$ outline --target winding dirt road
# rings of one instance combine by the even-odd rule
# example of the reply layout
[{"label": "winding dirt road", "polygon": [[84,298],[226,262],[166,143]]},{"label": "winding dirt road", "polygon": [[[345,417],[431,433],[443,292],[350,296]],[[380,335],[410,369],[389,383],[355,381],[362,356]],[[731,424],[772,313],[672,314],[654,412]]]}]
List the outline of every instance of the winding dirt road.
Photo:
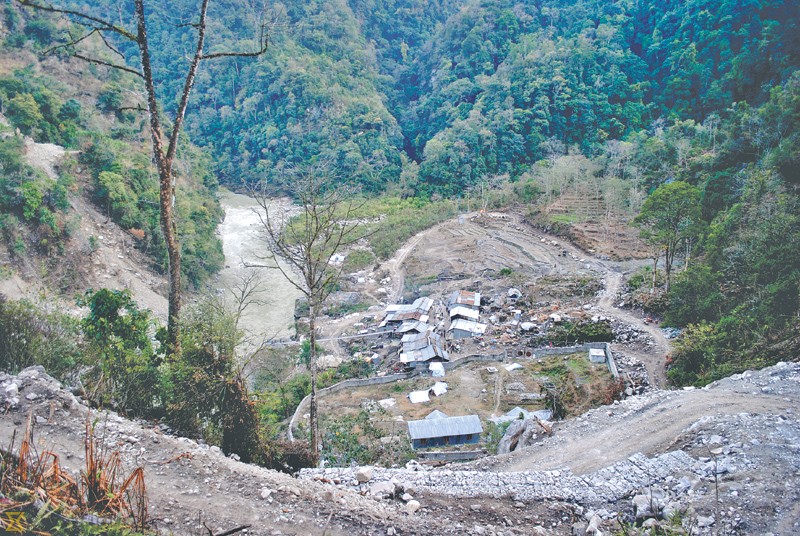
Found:
[{"label": "winding dirt road", "polygon": [[556,237],[545,234],[526,225],[520,215],[511,213],[491,213],[478,217],[477,213],[460,216],[418,234],[405,243],[383,267],[389,272],[392,282],[389,301],[396,302],[403,293],[406,277],[412,277],[416,280],[429,280],[446,273],[458,274],[453,286],[481,280],[487,270],[499,271],[506,268],[534,281],[543,276],[589,274],[604,280],[606,286],[594,304],[603,315],[617,319],[649,334],[654,343],[650,350],[638,350],[628,347],[615,349],[640,360],[645,364],[651,384],[662,389],[666,384],[664,358],[671,351],[668,340],[657,326],[648,324],[629,311],[616,307],[615,299],[623,283],[622,270],[634,268],[636,263],[623,263],[601,260]]},{"label": "winding dirt road", "polygon": [[605,276],[606,286],[596,306],[607,315],[618,319],[648,333],[653,340],[654,344],[651,351],[646,352],[625,348],[624,353],[633,357],[644,363],[652,385],[658,388],[666,388],[665,358],[671,351],[671,346],[661,330],[656,326],[645,322],[628,311],[619,308],[614,305],[615,298],[619,291],[622,284],[622,274],[607,268],[600,262],[598,265],[606,269]]}]

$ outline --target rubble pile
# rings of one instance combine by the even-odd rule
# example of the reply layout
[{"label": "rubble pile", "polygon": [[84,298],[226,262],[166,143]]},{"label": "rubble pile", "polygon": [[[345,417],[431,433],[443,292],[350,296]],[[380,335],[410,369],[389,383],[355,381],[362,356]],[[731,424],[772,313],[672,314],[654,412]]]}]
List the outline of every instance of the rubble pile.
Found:
[{"label": "rubble pile", "polygon": [[629,396],[640,395],[647,391],[650,386],[649,377],[645,365],[637,359],[615,351],[614,357],[617,368],[620,374],[626,381],[625,396]]}]

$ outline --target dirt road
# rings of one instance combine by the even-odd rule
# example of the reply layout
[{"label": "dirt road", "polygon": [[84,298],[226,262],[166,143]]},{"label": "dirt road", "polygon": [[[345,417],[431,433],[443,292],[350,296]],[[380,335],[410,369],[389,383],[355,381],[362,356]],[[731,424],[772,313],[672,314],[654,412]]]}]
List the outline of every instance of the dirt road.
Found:
[{"label": "dirt road", "polygon": [[665,387],[664,358],[670,351],[670,344],[657,326],[647,323],[629,311],[616,307],[615,298],[621,287],[623,279],[622,271],[637,267],[637,261],[623,263],[601,260],[582,251],[562,239],[545,234],[524,224],[520,216],[512,213],[490,213],[481,215],[474,213],[461,216],[438,225],[413,237],[384,266],[392,277],[392,296],[395,300],[402,294],[406,279],[418,282],[438,281],[424,285],[426,290],[443,296],[455,289],[478,285],[488,290],[491,283],[486,275],[506,269],[514,275],[504,280],[495,276],[495,285],[533,284],[543,276],[591,276],[604,280],[605,287],[601,295],[592,301],[598,311],[648,333],[654,343],[650,350],[638,350],[626,347],[623,352],[645,363],[651,383],[657,387]]},{"label": "dirt road", "polygon": [[774,396],[704,390],[687,391],[660,391],[639,400],[633,399],[626,404],[597,409],[583,417],[558,424],[554,435],[535,448],[526,450],[523,455],[499,457],[495,470],[511,471],[540,470],[568,467],[576,474],[585,474],[602,468],[629,457],[638,452],[651,456],[672,450],[684,430],[697,421],[708,416],[737,414],[741,412],[758,413],[779,413],[791,405],[786,400]]},{"label": "dirt road", "polygon": [[606,267],[601,262],[597,265],[605,269],[605,276],[606,286],[597,304],[598,308],[607,315],[623,321],[639,329],[648,332],[654,343],[651,351],[639,351],[629,348],[625,348],[624,353],[636,358],[645,364],[651,384],[658,388],[666,388],[665,358],[671,351],[671,346],[661,330],[657,326],[650,323],[646,323],[638,317],[623,309],[614,306],[615,297],[618,293],[622,284],[622,274]]}]

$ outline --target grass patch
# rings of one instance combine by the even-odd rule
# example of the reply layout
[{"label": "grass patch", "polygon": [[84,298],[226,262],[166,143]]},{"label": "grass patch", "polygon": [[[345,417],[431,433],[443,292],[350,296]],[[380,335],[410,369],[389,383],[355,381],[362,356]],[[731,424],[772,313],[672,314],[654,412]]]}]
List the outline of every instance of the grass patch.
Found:
[{"label": "grass patch", "polygon": [[359,210],[358,217],[370,221],[365,226],[365,233],[375,255],[378,259],[385,260],[392,256],[405,242],[416,234],[437,224],[453,217],[457,214],[457,203],[448,200],[433,202],[417,198],[402,199],[395,197],[380,197],[368,200]]},{"label": "grass patch", "polygon": [[555,223],[570,224],[576,223],[580,220],[577,215],[569,213],[565,213],[561,214],[556,214],[548,215],[548,219]]},{"label": "grass patch", "polygon": [[343,272],[348,273],[356,272],[365,268],[375,263],[376,259],[375,255],[370,251],[366,249],[356,249],[347,254],[343,264]]}]

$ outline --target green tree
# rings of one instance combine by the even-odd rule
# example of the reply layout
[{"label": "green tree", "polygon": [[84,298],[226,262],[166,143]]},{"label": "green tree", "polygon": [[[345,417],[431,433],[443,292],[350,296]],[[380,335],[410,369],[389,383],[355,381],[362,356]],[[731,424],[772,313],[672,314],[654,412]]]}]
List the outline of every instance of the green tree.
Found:
[{"label": "green tree", "polygon": [[675,258],[682,244],[699,236],[701,229],[701,215],[700,192],[697,188],[685,182],[677,181],[659,186],[645,201],[639,214],[633,221],[640,229],[640,235],[648,244],[663,249],[665,260],[665,285],[668,293],[672,270]]},{"label": "green tree", "polygon": [[155,322],[149,311],[140,309],[128,290],[121,291],[106,289],[95,291],[89,289],[78,301],[78,305],[88,307],[89,311],[81,323],[83,331],[96,357],[93,373],[84,377],[90,387],[89,398],[103,405],[109,404],[123,411],[127,410],[136,415],[148,415],[161,402],[159,365],[162,360],[153,345]]},{"label": "green tree", "polygon": [[208,299],[187,310],[182,327],[182,353],[167,364],[167,418],[172,425],[182,432],[220,445],[225,453],[235,453],[245,462],[257,461],[260,454],[258,417],[237,364],[235,349],[242,336],[237,326],[237,315],[227,309],[221,301],[216,299]]},{"label": "green tree", "polygon": [[9,100],[6,109],[6,113],[13,124],[26,134],[31,135],[40,122],[44,119],[38,104],[32,95],[28,93],[20,93]]},{"label": "green tree", "polygon": [[[183,126],[186,111],[201,61],[212,59],[254,57],[262,55],[268,49],[265,23],[260,24],[256,50],[244,52],[206,52],[207,15],[210,0],[202,0],[189,26],[193,31],[194,52],[185,71],[176,109],[170,120],[172,130],[166,131],[157,93],[150,40],[148,36],[148,19],[145,8],[145,0],[133,0],[132,10],[124,11],[120,9],[116,12],[123,20],[105,19],[92,13],[80,12],[69,7],[38,3],[34,0],[17,0],[21,5],[38,10],[57,14],[83,29],[82,35],[70,34],[68,40],[52,48],[51,51],[65,51],[77,58],[136,76],[140,79],[145,91],[153,154],[159,177],[159,203],[161,231],[165,240],[168,257],[169,288],[168,299],[169,305],[167,335],[168,353],[180,355],[179,319],[181,304],[181,251],[175,214],[176,181],[173,171],[180,133]],[[135,68],[123,63],[94,56],[94,51],[83,52],[84,40],[99,32],[105,45],[117,55],[123,55],[111,43],[116,41],[135,46],[138,52]]]}]

